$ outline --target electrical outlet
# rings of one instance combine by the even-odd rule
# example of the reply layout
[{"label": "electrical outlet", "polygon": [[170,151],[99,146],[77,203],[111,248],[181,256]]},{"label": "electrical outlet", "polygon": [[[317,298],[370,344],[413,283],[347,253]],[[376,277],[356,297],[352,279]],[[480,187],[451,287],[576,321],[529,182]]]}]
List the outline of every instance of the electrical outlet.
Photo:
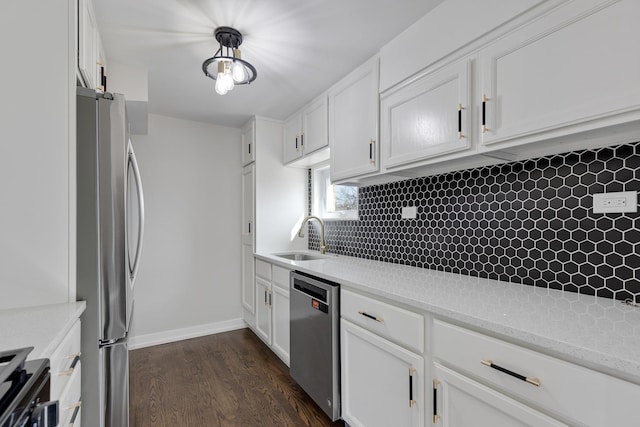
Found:
[{"label": "electrical outlet", "polygon": [[637,212],[638,199],[637,198],[637,191],[632,191],[628,192],[604,193],[593,195],[593,213],[632,213]]},{"label": "electrical outlet", "polygon": [[402,207],[402,210],[401,215],[402,219],[415,219],[417,214],[417,210],[415,206],[404,206],[406,207]]}]

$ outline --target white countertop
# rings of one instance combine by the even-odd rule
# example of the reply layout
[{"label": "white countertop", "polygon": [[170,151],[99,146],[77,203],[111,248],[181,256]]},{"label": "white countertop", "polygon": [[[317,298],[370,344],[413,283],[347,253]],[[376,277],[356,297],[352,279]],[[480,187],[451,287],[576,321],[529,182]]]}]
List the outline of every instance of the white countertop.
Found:
[{"label": "white countertop", "polygon": [[640,384],[640,307],[630,306],[614,300],[567,292],[402,265],[342,256],[329,256],[323,260],[291,261],[269,254],[257,253],[256,258],[337,282],[341,285],[399,302],[442,318],[462,323],[585,366]]},{"label": "white countertop", "polygon": [[86,302],[80,302],[0,310],[0,351],[9,350],[26,347],[34,347],[33,351],[29,354],[28,359],[48,358],[66,335],[76,321],[84,311],[86,307]]}]

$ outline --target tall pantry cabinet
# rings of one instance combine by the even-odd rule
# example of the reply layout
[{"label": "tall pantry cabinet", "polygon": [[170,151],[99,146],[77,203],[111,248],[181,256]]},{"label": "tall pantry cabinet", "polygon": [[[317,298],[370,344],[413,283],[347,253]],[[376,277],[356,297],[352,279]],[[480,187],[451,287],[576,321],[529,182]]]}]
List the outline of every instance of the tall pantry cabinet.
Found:
[{"label": "tall pantry cabinet", "polygon": [[306,214],[307,198],[307,182],[306,169],[290,168],[282,165],[283,126],[282,122],[261,117],[253,117],[242,129],[243,152],[242,159],[244,166],[242,176],[242,272],[241,279],[243,318],[252,329],[256,329],[256,294],[254,253],[272,253],[281,251],[304,250],[307,246],[307,240],[296,236],[297,228]]},{"label": "tall pantry cabinet", "polygon": [[3,101],[0,105],[0,126],[3,136],[0,142],[0,193],[3,199],[0,214],[0,280],[3,296],[0,300],[0,309],[47,304],[64,303],[75,300],[75,105],[76,0],[51,0],[37,3],[17,1],[3,2],[0,17],[0,48],[4,65],[0,85]]}]

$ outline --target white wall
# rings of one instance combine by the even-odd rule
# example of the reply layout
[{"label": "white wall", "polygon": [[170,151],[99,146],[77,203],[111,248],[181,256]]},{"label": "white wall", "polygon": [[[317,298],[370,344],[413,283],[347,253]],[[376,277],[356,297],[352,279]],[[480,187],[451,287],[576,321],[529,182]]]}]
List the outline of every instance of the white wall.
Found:
[{"label": "white wall", "polygon": [[53,0],[37,4],[18,1],[2,2],[0,22],[0,51],[2,55],[2,77],[0,81],[0,127],[2,134],[0,143],[0,309],[75,301],[75,35],[73,21],[75,14],[75,0]]},{"label": "white wall", "polygon": [[134,318],[130,338],[132,348],[176,340],[244,326],[241,320],[240,272],[241,188],[241,145],[240,130],[150,114],[149,121],[149,134],[132,137],[141,172],[145,197],[146,225],[139,275],[135,290]]},{"label": "white wall", "polygon": [[268,119],[258,117],[256,123],[256,252],[265,253],[296,250],[303,250],[307,248],[307,236],[299,238],[296,233],[307,212],[307,172],[306,168],[283,167],[282,143],[283,139],[281,123]]}]

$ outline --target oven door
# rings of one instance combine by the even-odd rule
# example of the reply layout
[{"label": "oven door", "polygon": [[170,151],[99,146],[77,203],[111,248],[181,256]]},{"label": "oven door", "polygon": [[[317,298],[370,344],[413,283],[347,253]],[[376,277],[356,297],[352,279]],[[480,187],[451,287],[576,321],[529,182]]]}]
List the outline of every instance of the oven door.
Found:
[{"label": "oven door", "polygon": [[5,408],[6,412],[0,415],[0,427],[21,427],[25,426],[34,427],[48,427],[57,426],[59,414],[58,401],[50,402],[50,383],[49,362],[47,358],[25,362],[25,368],[28,380],[16,394],[10,405]]}]

